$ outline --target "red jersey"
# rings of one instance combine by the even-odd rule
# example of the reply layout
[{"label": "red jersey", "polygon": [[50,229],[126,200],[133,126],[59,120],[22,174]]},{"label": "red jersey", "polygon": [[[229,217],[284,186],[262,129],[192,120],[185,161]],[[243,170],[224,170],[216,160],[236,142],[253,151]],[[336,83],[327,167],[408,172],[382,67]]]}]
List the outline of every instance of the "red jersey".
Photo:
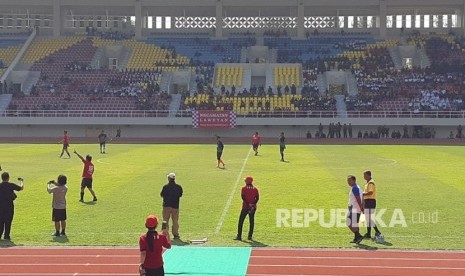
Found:
[{"label": "red jersey", "polygon": [[244,185],[246,186],[242,187],[241,194],[243,200],[242,209],[247,209],[249,208],[249,204],[255,204],[258,202],[259,198],[259,192],[257,188],[252,185]]},{"label": "red jersey", "polygon": [[150,251],[147,242],[147,235],[145,234],[140,237],[139,243],[140,251],[142,252],[146,251],[146,257],[144,263],[144,267],[150,269],[155,269],[159,268],[163,266],[163,257],[162,259],[163,248],[167,248],[167,249],[171,248],[171,244],[164,235],[157,235],[159,234],[154,235],[153,246],[153,251]]},{"label": "red jersey", "polygon": [[68,135],[64,135],[63,140],[63,144],[69,144],[69,136]]},{"label": "red jersey", "polygon": [[83,178],[92,178],[94,171],[94,166],[92,162],[84,160],[81,161],[84,163],[84,167],[82,175]]},{"label": "red jersey", "polygon": [[256,135],[253,135],[252,140],[252,144],[260,144],[260,136]]}]

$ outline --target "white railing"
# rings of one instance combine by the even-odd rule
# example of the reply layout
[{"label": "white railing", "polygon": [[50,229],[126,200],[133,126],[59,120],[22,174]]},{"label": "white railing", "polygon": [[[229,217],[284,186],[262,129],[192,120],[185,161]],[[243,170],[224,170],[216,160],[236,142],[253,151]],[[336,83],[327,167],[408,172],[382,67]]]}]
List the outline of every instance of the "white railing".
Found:
[{"label": "white railing", "polygon": [[[0,113],[1,117],[60,118],[73,118],[77,117],[90,118],[102,118],[106,117],[117,118],[161,118],[168,117],[170,113],[175,113],[177,118],[187,118],[192,116],[192,112],[188,111],[180,110],[176,112],[167,110],[134,110],[130,111],[110,110],[19,110],[17,111],[7,110]],[[404,111],[347,111],[347,118],[362,118],[366,119],[373,118],[419,118],[456,119],[465,118],[465,111],[426,111],[422,112]],[[262,111],[260,112],[250,112],[247,114],[237,114],[237,118],[339,118],[343,119],[337,115],[337,111]]]}]

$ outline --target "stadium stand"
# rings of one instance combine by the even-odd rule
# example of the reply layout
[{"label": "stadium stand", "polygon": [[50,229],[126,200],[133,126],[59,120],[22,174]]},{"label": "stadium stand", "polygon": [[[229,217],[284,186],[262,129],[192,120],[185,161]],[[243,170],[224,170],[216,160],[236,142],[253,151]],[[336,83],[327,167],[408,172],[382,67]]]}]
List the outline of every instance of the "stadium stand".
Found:
[{"label": "stadium stand", "polygon": [[25,43],[26,39],[24,38],[18,38],[15,36],[0,36],[0,77],[2,76],[6,69],[13,61],[20,50],[23,44]]}]

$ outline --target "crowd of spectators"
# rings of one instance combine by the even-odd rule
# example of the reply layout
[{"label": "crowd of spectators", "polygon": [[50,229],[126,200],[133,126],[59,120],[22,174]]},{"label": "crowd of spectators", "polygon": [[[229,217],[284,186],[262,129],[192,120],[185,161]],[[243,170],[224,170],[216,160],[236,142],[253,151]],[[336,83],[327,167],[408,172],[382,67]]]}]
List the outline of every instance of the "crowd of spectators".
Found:
[{"label": "crowd of spectators", "polygon": [[65,71],[92,71],[95,69],[88,64],[83,63],[76,61],[69,63],[64,66]]},{"label": "crowd of spectators", "polygon": [[451,94],[447,93],[446,90],[421,90],[418,98],[414,98],[410,101],[409,106],[414,112],[427,111],[456,111],[465,110],[464,101],[465,95]]},{"label": "crowd of spectators", "polygon": [[288,37],[288,34],[286,30],[285,29],[279,30],[281,29],[272,29],[264,31],[263,35],[269,37]]},{"label": "crowd of spectators", "polygon": [[95,27],[88,26],[87,28],[86,26],[86,34],[89,36],[97,36],[104,39],[115,40],[123,40],[130,39],[134,37],[134,33],[127,33],[119,31],[114,30],[102,31],[97,30]]}]

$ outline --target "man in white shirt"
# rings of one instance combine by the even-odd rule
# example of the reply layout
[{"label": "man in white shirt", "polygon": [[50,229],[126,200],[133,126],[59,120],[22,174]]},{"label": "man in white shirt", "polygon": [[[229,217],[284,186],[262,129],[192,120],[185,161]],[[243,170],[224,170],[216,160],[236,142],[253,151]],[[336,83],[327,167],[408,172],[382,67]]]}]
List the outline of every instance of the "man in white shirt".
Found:
[{"label": "man in white shirt", "polygon": [[347,178],[347,182],[350,187],[349,193],[349,197],[348,208],[349,209],[347,219],[347,225],[354,234],[354,239],[350,242],[358,244],[363,240],[363,236],[359,233],[359,221],[360,217],[363,212],[363,208],[361,198],[361,192],[360,188],[356,182],[356,177],[350,174]]},{"label": "man in white shirt", "polygon": [[[66,185],[67,181],[67,177],[63,175],[59,175],[57,181],[52,180],[47,183],[47,191],[49,194],[53,194],[52,209],[53,207],[52,214],[52,219],[54,222],[56,231],[52,235],[56,237],[62,236],[66,236],[66,221],[67,217],[66,212],[66,195],[68,188]],[[59,231],[61,226],[61,232]]]}]

